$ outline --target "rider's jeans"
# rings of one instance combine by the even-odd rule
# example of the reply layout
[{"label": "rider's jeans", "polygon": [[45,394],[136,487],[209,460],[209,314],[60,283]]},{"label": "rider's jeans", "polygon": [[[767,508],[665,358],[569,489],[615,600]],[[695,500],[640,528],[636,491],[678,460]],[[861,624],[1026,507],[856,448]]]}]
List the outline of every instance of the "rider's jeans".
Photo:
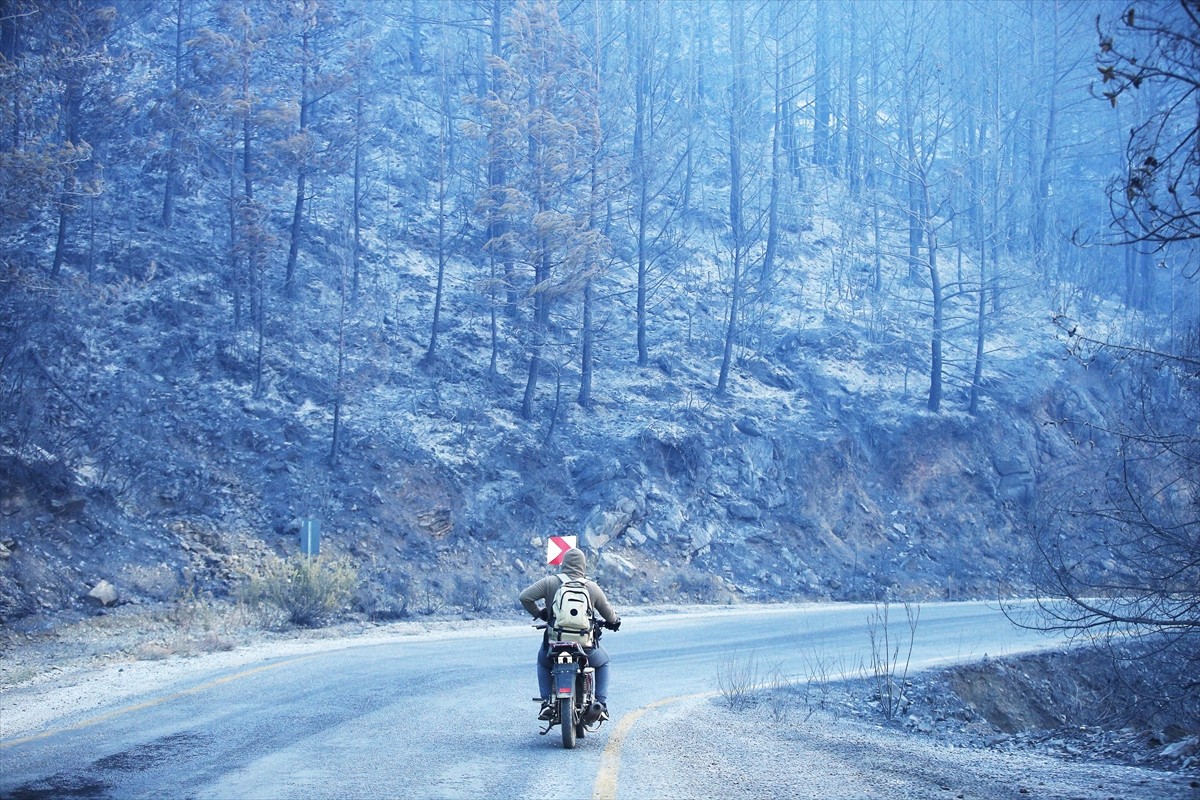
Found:
[{"label": "rider's jeans", "polygon": [[[596,697],[598,702],[606,704],[608,683],[608,655],[602,648],[598,647],[587,651],[592,664],[600,660],[600,665],[595,667]],[[552,694],[552,682],[551,665],[546,647],[542,646],[538,649],[537,669],[540,697],[544,698],[550,698]]]}]

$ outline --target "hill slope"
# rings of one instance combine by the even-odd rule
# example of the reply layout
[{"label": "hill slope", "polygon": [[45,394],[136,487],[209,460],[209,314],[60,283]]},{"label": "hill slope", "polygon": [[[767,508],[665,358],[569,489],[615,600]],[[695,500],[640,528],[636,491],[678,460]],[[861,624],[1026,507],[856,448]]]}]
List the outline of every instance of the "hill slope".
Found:
[{"label": "hill slope", "polygon": [[[300,518],[321,519],[324,551],[351,556],[378,598],[399,592],[416,604],[464,604],[461,586],[483,581],[487,603],[506,603],[516,587],[538,573],[545,535],[578,533],[619,599],[864,598],[892,589],[922,596],[961,597],[993,594],[1022,558],[1040,480],[1093,446],[1081,428],[1050,423],[1096,419],[1118,396],[1101,374],[1070,362],[1035,294],[1006,293],[1006,311],[991,321],[985,402],[976,417],[964,413],[965,397],[952,390],[942,412],[924,410],[927,362],[919,329],[900,313],[925,287],[899,282],[879,298],[859,289],[844,303],[813,296],[830,282],[830,220],[796,236],[773,321],[759,330],[769,340],[742,351],[728,396],[715,396],[718,339],[710,333],[721,311],[676,278],[653,322],[660,344],[650,367],[637,368],[629,310],[619,293],[609,302],[591,410],[572,403],[577,371],[565,364],[558,409],[552,388],[540,396],[541,419],[520,418],[520,350],[504,350],[499,374],[489,378],[488,315],[470,291],[479,270],[464,258],[451,262],[448,285],[461,312],[444,324],[437,359],[424,358],[435,271],[417,246],[392,241],[387,264],[377,255],[347,328],[343,444],[336,465],[329,462],[340,297],[320,263],[310,263],[300,301],[273,300],[268,313],[264,388],[254,396],[255,343],[246,330],[231,330],[229,294],[206,264],[202,209],[192,209],[193,226],[169,233],[141,227],[123,259],[51,295],[28,274],[19,282],[25,323],[40,328],[44,345],[26,352],[45,400],[29,427],[58,436],[69,459],[30,447],[3,452],[4,561],[0,573],[0,608],[6,618],[76,605],[97,580],[109,580],[126,600],[167,601],[189,586],[224,595],[268,553],[295,553]],[[694,275],[718,281],[714,256],[696,247]]]}]

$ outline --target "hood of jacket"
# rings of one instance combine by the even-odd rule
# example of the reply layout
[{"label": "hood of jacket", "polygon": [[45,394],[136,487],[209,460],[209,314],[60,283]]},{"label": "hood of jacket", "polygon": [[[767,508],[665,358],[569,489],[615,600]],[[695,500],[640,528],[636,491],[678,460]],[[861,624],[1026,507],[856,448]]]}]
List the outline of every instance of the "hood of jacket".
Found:
[{"label": "hood of jacket", "polygon": [[574,548],[569,550],[564,554],[562,562],[563,572],[567,575],[573,578],[582,579],[586,578],[586,556],[581,550]]}]

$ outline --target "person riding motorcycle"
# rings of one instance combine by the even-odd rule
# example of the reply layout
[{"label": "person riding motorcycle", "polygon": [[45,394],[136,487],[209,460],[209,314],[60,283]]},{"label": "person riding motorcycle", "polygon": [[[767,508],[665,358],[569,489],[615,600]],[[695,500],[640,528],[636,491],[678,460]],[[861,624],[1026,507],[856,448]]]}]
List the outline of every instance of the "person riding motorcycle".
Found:
[{"label": "person riding motorcycle", "polygon": [[[537,655],[537,673],[540,697],[543,702],[538,719],[547,720],[552,718],[554,710],[551,681],[551,667],[548,651],[553,599],[563,583],[558,573],[545,577],[525,588],[519,595],[520,604],[535,618],[546,621],[548,625]],[[586,556],[581,550],[572,548],[564,554],[562,562],[563,573],[570,578],[584,581],[593,607],[612,631],[619,629],[621,621],[600,586],[586,577]],[[595,670],[596,700],[602,707],[601,719],[608,719],[606,702],[607,698],[609,656],[603,648],[597,645],[585,649],[589,663]]]}]

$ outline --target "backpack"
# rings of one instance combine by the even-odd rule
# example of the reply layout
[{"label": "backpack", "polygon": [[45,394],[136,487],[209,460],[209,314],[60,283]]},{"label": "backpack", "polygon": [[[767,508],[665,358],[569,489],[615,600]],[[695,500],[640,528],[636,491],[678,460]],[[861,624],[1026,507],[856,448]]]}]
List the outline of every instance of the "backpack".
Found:
[{"label": "backpack", "polygon": [[555,640],[562,641],[576,642],[585,647],[592,647],[592,608],[591,599],[585,583],[582,579],[571,578],[564,573],[558,576],[562,582],[553,599],[551,606],[553,620],[551,628]]}]

